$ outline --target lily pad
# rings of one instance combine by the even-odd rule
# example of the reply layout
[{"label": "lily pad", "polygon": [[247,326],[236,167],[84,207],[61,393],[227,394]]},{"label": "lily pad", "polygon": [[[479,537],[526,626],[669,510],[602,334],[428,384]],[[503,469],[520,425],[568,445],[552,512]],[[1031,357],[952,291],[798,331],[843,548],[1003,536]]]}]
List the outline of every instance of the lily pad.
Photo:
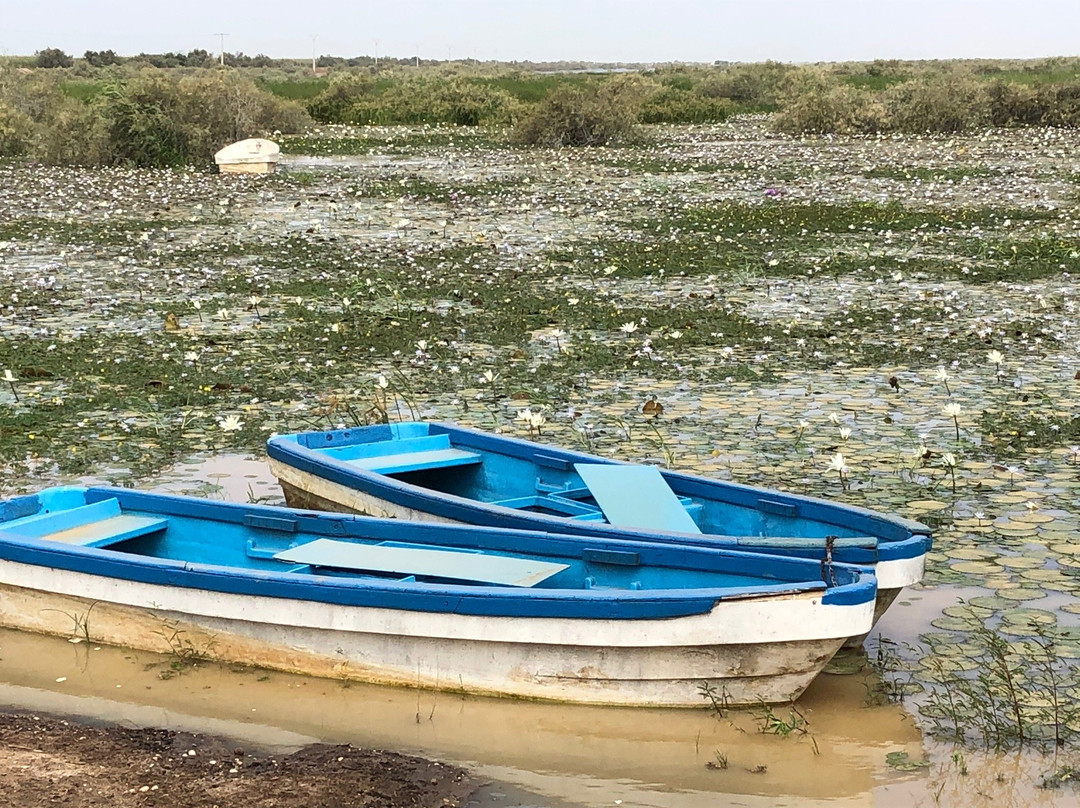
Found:
[{"label": "lily pad", "polygon": [[930,768],[931,764],[929,760],[912,759],[906,751],[887,752],[886,759],[886,763],[891,767],[899,771],[913,771]]}]

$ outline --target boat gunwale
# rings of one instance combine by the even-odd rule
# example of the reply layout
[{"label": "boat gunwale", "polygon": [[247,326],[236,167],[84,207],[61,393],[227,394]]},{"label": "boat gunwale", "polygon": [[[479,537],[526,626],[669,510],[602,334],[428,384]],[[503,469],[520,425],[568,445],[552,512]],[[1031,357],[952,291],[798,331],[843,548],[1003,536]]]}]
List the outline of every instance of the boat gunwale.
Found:
[{"label": "boat gunwale", "polygon": [[[376,578],[298,578],[295,573],[259,570],[122,553],[110,549],[71,545],[25,537],[4,530],[0,521],[0,559],[121,579],[212,591],[308,600],[339,605],[495,616],[633,620],[675,618],[707,613],[723,602],[820,594],[823,605],[859,605],[875,598],[876,580],[866,568],[837,564],[832,572],[849,581],[830,587],[822,580],[803,579],[729,591],[722,588],[630,590],[535,589],[494,586],[389,581]],[[527,545],[551,545],[553,557],[560,546],[579,555],[587,549],[630,550],[646,555],[641,566],[674,566],[680,556],[742,566],[765,562],[775,569],[817,569],[816,562],[701,547],[674,547],[663,543],[629,542],[494,528],[457,527],[341,514],[314,514],[296,509],[206,501],[195,498],[101,487],[68,488],[83,492],[88,502],[115,497],[124,509],[184,517],[208,519],[243,525],[250,515],[296,520],[296,533],[335,538],[398,538],[403,528],[427,541],[450,544],[451,537],[466,533],[491,540],[524,541]],[[669,560],[666,564],[648,560],[652,557]]]},{"label": "boat gunwale", "polygon": [[[689,534],[652,530],[647,531],[597,522],[583,522],[537,513],[523,514],[515,509],[428,489],[340,461],[308,445],[315,436],[331,438],[330,447],[393,439],[392,424],[347,429],[279,435],[267,441],[267,453],[271,459],[348,487],[357,487],[354,481],[363,480],[365,490],[389,501],[460,522],[474,523],[478,512],[500,527],[499,519],[516,529],[526,522],[554,532],[635,541],[651,541],[637,536],[657,537],[658,541],[691,543],[702,546],[753,552],[751,548],[737,544],[741,537],[716,534]],[[711,488],[736,496],[721,501],[753,509],[763,496],[781,504],[850,516],[879,528],[891,528],[875,548],[839,548],[833,555],[840,562],[856,564],[873,564],[885,561],[916,558],[931,550],[931,530],[927,525],[898,516],[883,514],[859,506],[661,469],[664,478],[673,483],[674,492],[691,494],[701,488],[700,498],[720,499],[707,491]],[[500,435],[494,436],[471,428],[436,422],[414,422],[427,427],[430,434],[447,434],[455,445],[512,457],[535,464],[538,453],[570,462],[626,464],[622,461]],[[385,429],[385,436],[360,441],[347,439],[381,434]],[[828,524],[836,524],[836,519],[817,519]]]}]

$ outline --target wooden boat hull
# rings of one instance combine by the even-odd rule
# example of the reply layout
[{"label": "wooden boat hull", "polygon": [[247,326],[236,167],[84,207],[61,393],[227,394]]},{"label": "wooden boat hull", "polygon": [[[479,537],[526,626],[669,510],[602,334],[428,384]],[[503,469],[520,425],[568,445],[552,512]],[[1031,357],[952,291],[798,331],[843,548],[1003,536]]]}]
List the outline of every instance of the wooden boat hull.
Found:
[{"label": "wooden boat hull", "polygon": [[[380,605],[384,597],[409,604],[408,586],[377,581],[374,601],[370,582],[338,578],[298,583],[286,573],[247,572],[198,563],[166,563],[131,552],[61,545],[52,541],[13,538],[0,520],[0,625],[173,654],[179,659],[211,658],[319,676],[489,695],[598,704],[687,707],[704,707],[702,688],[707,685],[735,704],[788,701],[799,696],[848,636],[868,629],[874,606],[872,577],[839,567],[837,574],[849,582],[831,589],[799,587],[729,598],[703,593],[705,607],[677,607],[675,616],[628,618],[619,611],[630,598],[676,602],[678,593],[595,593],[561,617],[560,589],[511,592],[508,606],[500,588],[427,587],[428,601],[409,609]],[[224,510],[231,522],[296,522],[301,534],[345,536],[375,531],[375,538],[410,537],[402,522],[304,515],[283,509],[200,504],[199,509]],[[189,506],[183,497],[166,497],[172,503],[163,518],[177,521]],[[424,546],[454,528],[417,525]],[[149,495],[133,495],[133,503],[145,510]],[[610,617],[579,616],[594,607]],[[634,551],[649,555],[648,545],[638,544]],[[706,566],[713,551],[699,551]],[[607,544],[605,552],[619,552],[618,545]]]},{"label": "wooden boat hull", "polygon": [[[383,627],[397,616],[374,610],[355,610],[344,622],[339,614],[319,614],[303,601],[218,596],[212,600],[170,587],[123,584],[98,578],[0,562],[1,623],[8,627],[72,637],[77,621],[85,620],[90,637],[97,642],[177,655],[178,661],[201,657],[322,677],[495,696],[628,706],[703,707],[702,689],[706,684],[725,694],[732,705],[796,700],[843,643],[844,638],[762,642],[756,631],[736,642],[658,646],[652,643],[615,646],[597,642],[605,633],[590,621],[580,631],[560,620],[547,628],[546,635],[577,634],[577,641],[542,642],[519,638],[521,627],[489,621],[449,620],[441,631],[448,636],[428,636],[436,629],[411,626],[389,631]],[[734,623],[752,626],[778,619],[821,620],[820,604],[786,599],[759,603],[748,609],[721,609],[709,619],[718,635]],[[663,620],[637,626],[641,637],[665,633],[669,628]],[[864,610],[863,624],[869,624],[869,610]]]}]

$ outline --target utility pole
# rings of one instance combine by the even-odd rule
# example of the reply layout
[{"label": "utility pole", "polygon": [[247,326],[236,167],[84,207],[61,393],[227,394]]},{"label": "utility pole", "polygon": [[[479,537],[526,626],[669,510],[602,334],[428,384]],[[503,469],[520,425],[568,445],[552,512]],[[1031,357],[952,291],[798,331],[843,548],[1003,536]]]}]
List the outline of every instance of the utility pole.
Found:
[{"label": "utility pole", "polygon": [[376,70],[378,70],[379,59],[378,54],[378,47],[379,43],[378,39],[374,39],[374,65]]},{"label": "utility pole", "polygon": [[312,36],[312,66],[313,74],[316,74],[317,70],[316,51],[316,47],[317,33]]},{"label": "utility pole", "polygon": [[224,33],[218,33],[214,36],[218,36],[220,41],[219,56],[220,65],[224,67],[224,38],[230,34]]}]

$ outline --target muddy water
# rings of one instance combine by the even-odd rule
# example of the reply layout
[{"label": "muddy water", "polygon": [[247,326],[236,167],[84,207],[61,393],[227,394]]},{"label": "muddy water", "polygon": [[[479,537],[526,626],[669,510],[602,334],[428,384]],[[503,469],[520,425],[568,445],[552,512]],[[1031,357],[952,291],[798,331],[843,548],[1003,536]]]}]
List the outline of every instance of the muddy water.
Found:
[{"label": "muddy water", "polygon": [[[758,733],[746,713],[721,721],[703,711],[633,710],[572,707],[459,697],[434,693],[358,685],[210,664],[174,672],[167,657],[5,630],[0,633],[0,701],[43,711],[80,714],[138,724],[156,724],[234,736],[262,745],[286,747],[317,739],[415,752],[474,765],[485,774],[583,805],[637,804],[708,805],[718,792],[763,796],[787,795],[811,801],[842,797],[857,801],[884,783],[901,779],[883,765],[886,751],[906,750],[916,759],[922,754],[918,732],[898,707],[862,708],[862,685],[851,677],[826,677],[800,705],[810,722],[810,735],[784,738]],[[728,770],[706,769],[719,750],[728,756]]]},{"label": "muddy water", "polygon": [[[952,758],[951,751],[924,744],[913,718],[898,705],[867,706],[868,678],[830,675],[820,677],[799,703],[807,730],[786,736],[760,731],[761,711],[732,713],[720,719],[707,711],[635,710],[524,703],[351,684],[214,664],[176,669],[168,657],[0,629],[0,706],[220,734],[262,746],[288,748],[318,739],[411,752],[469,765],[480,774],[534,792],[543,805],[704,807],[719,806],[908,806],[917,804],[966,806],[1075,805],[1076,794],[1038,789],[1038,774],[1054,769],[1054,762],[1034,756]],[[146,487],[236,501],[273,500],[279,495],[262,460],[222,457],[177,467]],[[908,593],[883,620],[882,632],[901,640],[913,640],[927,618],[966,592],[941,587]],[[886,754],[905,751],[911,760],[928,760],[929,766],[905,773],[887,765]],[[485,795],[485,805],[519,804],[496,794]],[[789,712],[777,707],[776,716],[787,720]]]}]

